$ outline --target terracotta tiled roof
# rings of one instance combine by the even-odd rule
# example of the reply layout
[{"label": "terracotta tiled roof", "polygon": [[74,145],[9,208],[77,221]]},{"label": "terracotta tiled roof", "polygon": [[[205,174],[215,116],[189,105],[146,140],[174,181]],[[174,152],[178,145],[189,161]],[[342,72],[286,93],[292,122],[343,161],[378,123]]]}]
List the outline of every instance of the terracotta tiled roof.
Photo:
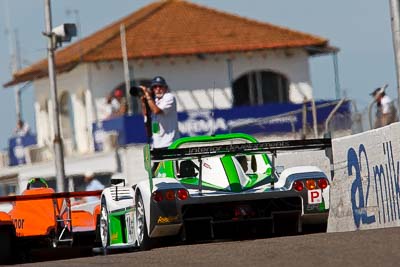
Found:
[{"label": "terracotta tiled roof", "polygon": [[[212,9],[185,1],[175,0],[154,2],[104,28],[93,34],[61,50],[56,52],[56,63],[58,73],[70,70],[81,62],[89,62],[121,60],[122,56],[120,41],[120,25],[124,23],[126,30],[126,38],[128,50],[128,57],[133,59],[142,58],[170,56],[180,56],[204,53],[221,53],[297,47],[317,47],[324,48],[328,47],[328,40],[323,38],[266,23],[256,21]],[[47,59],[44,59],[14,74],[13,79],[5,85],[8,86],[22,82],[37,79],[48,75]]]}]

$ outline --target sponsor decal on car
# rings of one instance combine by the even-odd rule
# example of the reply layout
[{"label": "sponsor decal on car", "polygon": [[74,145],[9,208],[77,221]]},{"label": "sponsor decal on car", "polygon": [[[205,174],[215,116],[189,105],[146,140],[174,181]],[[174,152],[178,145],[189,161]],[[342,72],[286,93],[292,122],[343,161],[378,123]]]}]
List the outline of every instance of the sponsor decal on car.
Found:
[{"label": "sponsor decal on car", "polygon": [[113,233],[111,236],[111,240],[118,240],[118,233]]},{"label": "sponsor decal on car", "polygon": [[164,224],[176,222],[179,220],[178,214],[177,216],[159,216],[158,221],[157,219],[157,224]]}]

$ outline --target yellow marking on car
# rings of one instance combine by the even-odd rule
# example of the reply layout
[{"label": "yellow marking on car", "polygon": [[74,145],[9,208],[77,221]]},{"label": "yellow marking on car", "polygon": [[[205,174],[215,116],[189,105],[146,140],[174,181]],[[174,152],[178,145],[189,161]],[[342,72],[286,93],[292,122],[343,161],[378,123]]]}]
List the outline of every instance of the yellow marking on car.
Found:
[{"label": "yellow marking on car", "polygon": [[161,224],[172,223],[178,221],[179,219],[178,215],[176,216],[159,216],[158,221],[157,219],[157,224]]},{"label": "yellow marking on car", "polygon": [[118,233],[113,233],[111,236],[112,241],[113,240],[117,240],[118,238]]}]

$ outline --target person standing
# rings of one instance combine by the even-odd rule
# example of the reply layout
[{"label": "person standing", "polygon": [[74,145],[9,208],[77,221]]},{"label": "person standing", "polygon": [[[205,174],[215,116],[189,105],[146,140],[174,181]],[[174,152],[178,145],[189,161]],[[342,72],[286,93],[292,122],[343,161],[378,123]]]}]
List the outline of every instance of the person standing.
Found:
[{"label": "person standing", "polygon": [[14,131],[14,135],[17,136],[22,137],[30,134],[30,129],[29,125],[25,122],[21,120],[18,120],[17,123],[17,125]]},{"label": "person standing", "polygon": [[124,92],[121,88],[117,88],[113,93],[113,96],[110,101],[111,109],[112,114],[111,115],[112,117],[125,115],[127,112],[128,108],[127,99]]},{"label": "person standing", "polygon": [[154,99],[148,88],[144,86],[140,86],[143,92],[143,95],[141,99],[142,105],[142,111],[146,113],[146,103],[148,107],[147,110],[151,112],[152,140],[153,149],[165,149],[175,141],[179,136],[178,126],[177,109],[176,98],[169,90],[169,88],[164,78],[160,76],[155,76],[152,81],[150,87],[154,95]]},{"label": "person standing", "polygon": [[[104,189],[104,185],[98,180],[94,177],[94,173],[90,171],[87,171],[84,176],[84,183],[86,184],[85,191],[93,191],[102,190]],[[91,202],[99,200],[99,197],[95,196],[88,196],[84,198],[84,202]]]},{"label": "person standing", "polygon": [[374,128],[379,128],[390,124],[398,121],[397,112],[393,102],[390,97],[386,95],[385,90],[387,86],[387,85],[384,86],[376,89],[370,94],[374,99],[377,105],[377,109]]}]

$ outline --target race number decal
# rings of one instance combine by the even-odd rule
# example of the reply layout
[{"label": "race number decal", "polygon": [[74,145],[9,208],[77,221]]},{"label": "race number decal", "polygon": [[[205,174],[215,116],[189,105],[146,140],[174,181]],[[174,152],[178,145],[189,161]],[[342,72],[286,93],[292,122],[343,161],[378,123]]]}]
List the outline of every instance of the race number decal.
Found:
[{"label": "race number decal", "polygon": [[131,211],[125,214],[125,223],[126,227],[127,239],[128,244],[130,244],[134,242],[134,224],[133,211]]},{"label": "race number decal", "polygon": [[322,191],[319,189],[315,189],[317,190],[309,190],[308,193],[308,203],[311,204],[318,204],[322,202]]}]

